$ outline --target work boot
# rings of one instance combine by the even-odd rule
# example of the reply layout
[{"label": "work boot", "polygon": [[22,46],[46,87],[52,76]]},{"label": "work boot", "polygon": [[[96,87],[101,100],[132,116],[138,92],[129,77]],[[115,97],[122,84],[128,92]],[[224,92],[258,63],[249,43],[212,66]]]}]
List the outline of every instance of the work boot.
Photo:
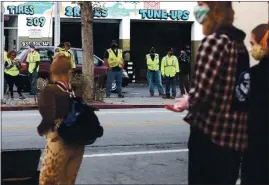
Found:
[{"label": "work boot", "polygon": [[24,100],[26,98],[22,95],[20,95],[19,99]]},{"label": "work boot", "polygon": [[170,99],[170,96],[165,95],[164,94],[162,98],[165,99]]},{"label": "work boot", "polygon": [[124,98],[124,95],[120,94],[119,93],[118,98]]}]

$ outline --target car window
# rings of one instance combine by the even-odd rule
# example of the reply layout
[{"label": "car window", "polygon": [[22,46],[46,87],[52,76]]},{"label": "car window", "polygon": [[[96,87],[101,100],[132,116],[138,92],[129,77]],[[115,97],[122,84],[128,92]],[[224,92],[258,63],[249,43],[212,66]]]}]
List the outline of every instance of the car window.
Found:
[{"label": "car window", "polygon": [[44,62],[51,61],[52,60],[53,52],[50,50],[46,48],[40,48],[36,50],[39,52],[40,56],[40,62]]},{"label": "car window", "polygon": [[[82,64],[82,50],[76,50],[77,56],[77,58],[78,64]],[[99,61],[94,55],[94,65],[98,65],[98,61]]]},{"label": "car window", "polygon": [[28,49],[22,49],[18,51],[17,53],[16,60],[17,58],[20,62],[24,56],[28,53]]}]

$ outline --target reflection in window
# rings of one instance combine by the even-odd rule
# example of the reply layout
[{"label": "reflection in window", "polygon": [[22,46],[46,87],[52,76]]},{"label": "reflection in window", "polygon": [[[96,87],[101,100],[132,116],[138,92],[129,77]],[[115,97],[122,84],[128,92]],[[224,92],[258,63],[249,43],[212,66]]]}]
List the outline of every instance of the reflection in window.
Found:
[{"label": "reflection in window", "polygon": [[[77,56],[78,64],[82,64],[83,58],[82,54],[82,50],[76,50]],[[98,65],[98,58],[97,60],[96,56],[94,56],[94,65]]]},{"label": "reflection in window", "polygon": [[17,59],[21,62],[23,61],[21,61],[23,57],[27,54],[28,50],[29,49],[22,49],[18,51],[17,54],[16,59]]}]

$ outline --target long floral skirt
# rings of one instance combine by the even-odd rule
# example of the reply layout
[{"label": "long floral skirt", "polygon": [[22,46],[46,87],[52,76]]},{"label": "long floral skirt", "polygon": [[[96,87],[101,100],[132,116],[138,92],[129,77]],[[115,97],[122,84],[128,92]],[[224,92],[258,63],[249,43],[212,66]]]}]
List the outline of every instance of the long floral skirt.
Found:
[{"label": "long floral skirt", "polygon": [[83,158],[84,150],[84,146],[69,146],[65,145],[62,139],[58,136],[57,132],[49,132],[47,135],[46,147],[43,158],[42,165],[40,172],[39,185],[56,185],[61,184],[68,185],[72,185],[75,183],[78,172]]}]

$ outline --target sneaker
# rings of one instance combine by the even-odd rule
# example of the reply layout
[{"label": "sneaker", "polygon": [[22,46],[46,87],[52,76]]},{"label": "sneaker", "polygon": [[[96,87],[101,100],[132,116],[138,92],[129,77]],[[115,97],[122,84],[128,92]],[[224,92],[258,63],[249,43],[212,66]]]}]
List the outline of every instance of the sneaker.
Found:
[{"label": "sneaker", "polygon": [[11,96],[11,99],[14,100],[14,96]]},{"label": "sneaker", "polygon": [[106,95],[106,98],[110,98],[111,96],[110,95]]},{"label": "sneaker", "polygon": [[119,96],[118,94],[118,98],[124,98],[124,95],[120,94]]},{"label": "sneaker", "polygon": [[150,97],[154,97],[154,94],[150,94]]},{"label": "sneaker", "polygon": [[18,98],[22,100],[26,98],[25,97],[21,95],[21,96]]},{"label": "sneaker", "polygon": [[175,96],[172,96],[169,98],[174,99],[175,99]]},{"label": "sneaker", "polygon": [[160,98],[161,97],[165,95],[163,93],[159,93]]}]

